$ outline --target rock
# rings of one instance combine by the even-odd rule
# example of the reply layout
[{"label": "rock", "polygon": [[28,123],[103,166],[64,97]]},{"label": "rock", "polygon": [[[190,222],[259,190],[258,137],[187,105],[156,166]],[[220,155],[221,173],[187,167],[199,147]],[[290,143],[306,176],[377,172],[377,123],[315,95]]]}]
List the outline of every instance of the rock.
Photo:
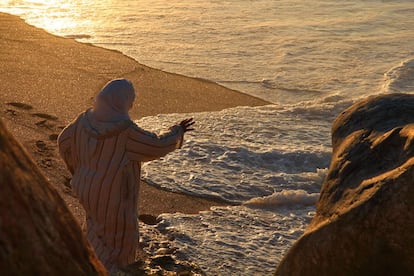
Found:
[{"label": "rock", "polygon": [[156,225],[157,223],[157,218],[155,216],[148,214],[142,214],[140,215],[139,216],[139,220],[148,225]]},{"label": "rock", "polygon": [[46,179],[21,145],[12,137],[0,119],[0,275],[108,275],[88,243],[76,221],[61,197]]},{"label": "rock", "polygon": [[280,263],[274,275],[414,275],[414,95],[392,94],[373,97],[355,104],[338,116],[333,125],[332,133],[333,155],[327,176],[323,184],[317,206],[316,215],[303,235],[288,252]]},{"label": "rock", "polygon": [[111,276],[144,276],[149,274],[146,268],[146,265],[144,261],[142,260],[140,260],[138,261],[128,265],[125,267],[114,273],[111,273]]},{"label": "rock", "polygon": [[170,268],[170,270],[172,270],[171,267],[172,267],[176,264],[175,263],[174,257],[173,259],[171,255],[155,255],[157,256],[153,256],[151,259],[152,264],[156,265],[163,267]]},{"label": "rock", "polygon": [[170,255],[156,255],[150,257],[147,269],[150,273],[148,274],[155,275],[205,275],[205,273],[193,263],[187,261],[183,261],[177,260]]}]

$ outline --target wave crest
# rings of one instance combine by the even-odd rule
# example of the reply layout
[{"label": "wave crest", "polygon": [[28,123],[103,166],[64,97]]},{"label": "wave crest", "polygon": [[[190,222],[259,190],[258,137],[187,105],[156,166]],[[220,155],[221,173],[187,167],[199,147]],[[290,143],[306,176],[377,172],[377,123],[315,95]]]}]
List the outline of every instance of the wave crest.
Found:
[{"label": "wave crest", "polygon": [[243,203],[243,205],[250,207],[263,208],[281,207],[282,206],[288,207],[300,205],[301,206],[310,206],[315,204],[319,197],[319,193],[309,193],[304,190],[284,190],[280,192],[276,192],[271,195],[262,197],[253,198]]},{"label": "wave crest", "polygon": [[392,68],[384,74],[385,79],[384,81],[383,90],[386,92],[414,92],[414,59],[410,59],[400,63],[400,64]]}]

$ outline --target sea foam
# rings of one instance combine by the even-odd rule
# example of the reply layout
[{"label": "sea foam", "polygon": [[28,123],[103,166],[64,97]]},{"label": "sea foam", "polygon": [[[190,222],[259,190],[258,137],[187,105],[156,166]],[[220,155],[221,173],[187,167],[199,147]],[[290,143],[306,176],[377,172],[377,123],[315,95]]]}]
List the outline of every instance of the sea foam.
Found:
[{"label": "sea foam", "polygon": [[240,203],[255,197],[267,196],[287,189],[292,190],[302,189],[312,193],[317,192],[323,179],[322,169],[328,167],[331,152],[329,135],[330,129],[322,117],[304,119],[298,116],[291,116],[292,111],[273,105],[258,107],[239,107],[216,112],[209,112],[186,114],[170,114],[144,118],[137,123],[142,127],[152,129],[156,126],[164,128],[183,118],[192,117],[196,120],[195,131],[187,133],[183,148],[172,153],[161,159],[143,165],[143,177],[149,182],[167,189],[198,196],[218,198],[233,203]]},{"label": "sea foam", "polygon": [[386,92],[402,92],[406,93],[410,92],[414,92],[414,59],[410,59],[400,63],[400,64],[392,68],[384,74],[384,81],[383,90]]},{"label": "sea foam", "polygon": [[196,262],[208,275],[271,275],[287,250],[303,232],[314,214],[314,206],[295,208],[281,208],[270,211],[242,206],[230,206],[228,207],[214,207],[209,211],[201,212],[197,215],[175,214],[163,214],[158,218],[161,222],[155,227],[164,235],[175,238],[170,242],[177,250],[174,254],[176,258],[185,260],[189,259]]},{"label": "sea foam", "polygon": [[253,198],[243,203],[243,205],[251,207],[270,208],[284,206],[315,206],[316,202],[319,197],[319,193],[309,193],[304,190],[285,190],[283,191],[274,193],[268,196]]}]

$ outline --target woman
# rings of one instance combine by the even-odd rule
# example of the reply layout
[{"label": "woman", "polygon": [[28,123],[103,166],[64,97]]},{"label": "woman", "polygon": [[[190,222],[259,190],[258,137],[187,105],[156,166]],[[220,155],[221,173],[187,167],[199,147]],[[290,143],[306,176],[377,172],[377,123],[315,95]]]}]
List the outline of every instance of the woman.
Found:
[{"label": "woman", "polygon": [[131,82],[125,79],[115,79],[106,84],[96,97],[95,106],[79,115],[76,120],[67,126],[58,137],[59,152],[73,176],[72,181],[73,190],[86,211],[87,237],[93,246],[97,255],[108,270],[112,272],[119,268],[135,261],[135,252],[138,242],[137,205],[141,162],[157,159],[182,146],[184,132],[191,130],[194,123],[192,119],[183,120],[180,124],[171,127],[169,131],[159,136],[139,128],[130,118],[128,113],[132,106],[135,98],[135,91]]}]

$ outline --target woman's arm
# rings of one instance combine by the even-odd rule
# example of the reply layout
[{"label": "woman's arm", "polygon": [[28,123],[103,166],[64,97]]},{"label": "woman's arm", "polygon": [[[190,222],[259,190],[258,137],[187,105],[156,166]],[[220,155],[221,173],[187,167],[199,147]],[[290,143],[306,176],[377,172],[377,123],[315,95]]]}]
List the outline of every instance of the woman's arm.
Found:
[{"label": "woman's arm", "polygon": [[182,127],[178,125],[171,127],[168,132],[166,132],[159,136],[153,133],[144,130],[135,125],[130,128],[129,133],[129,138],[126,147],[130,160],[139,161],[150,161],[161,157],[181,147],[183,139],[184,132]]},{"label": "woman's arm", "polygon": [[159,136],[153,133],[144,130],[135,125],[132,126],[129,131],[129,138],[127,144],[127,151],[131,160],[140,161],[150,161],[161,157],[181,147],[183,142],[183,137],[185,132],[193,129],[191,127],[194,123],[192,119],[187,119],[172,127],[166,132]]}]

